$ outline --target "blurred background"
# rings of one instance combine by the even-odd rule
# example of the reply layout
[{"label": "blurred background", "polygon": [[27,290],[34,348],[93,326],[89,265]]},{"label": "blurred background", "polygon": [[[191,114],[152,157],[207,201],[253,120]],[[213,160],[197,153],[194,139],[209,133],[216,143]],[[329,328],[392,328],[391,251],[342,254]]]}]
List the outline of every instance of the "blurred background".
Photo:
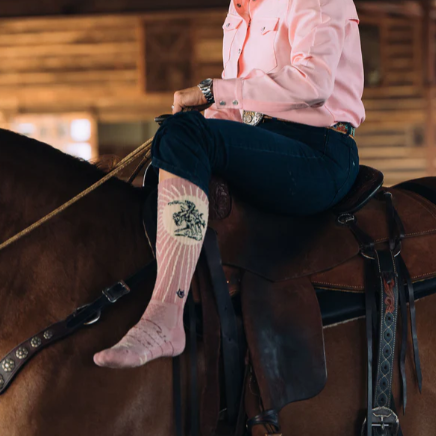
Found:
[{"label": "blurred background", "polygon": [[[206,77],[220,77],[222,70],[222,27],[228,8],[229,0],[41,0],[0,0],[0,126],[31,136],[84,159],[94,159],[103,153],[124,156],[153,135],[157,128],[153,117],[171,111],[172,97],[175,90],[193,86]],[[384,171],[388,185],[408,179],[436,174],[436,99],[435,74],[436,36],[435,31],[436,1],[355,1],[359,16],[366,78],[364,100],[367,111],[367,120],[358,130],[357,138],[363,163]]]}]

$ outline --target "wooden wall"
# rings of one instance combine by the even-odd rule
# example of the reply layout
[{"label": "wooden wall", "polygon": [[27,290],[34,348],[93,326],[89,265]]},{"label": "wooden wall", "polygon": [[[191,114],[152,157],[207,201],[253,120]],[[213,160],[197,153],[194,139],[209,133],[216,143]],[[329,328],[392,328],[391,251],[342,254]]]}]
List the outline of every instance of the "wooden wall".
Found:
[{"label": "wooden wall", "polygon": [[229,0],[194,0],[117,0],[44,0],[40,1],[30,0],[0,0],[0,17],[6,17],[64,15],[95,14],[124,13],[158,11],[216,8],[218,7],[225,8],[229,6]]},{"label": "wooden wall", "polygon": [[[124,121],[149,119],[171,109],[173,90],[177,89],[178,65],[174,69],[168,48],[160,52],[174,78],[165,83],[169,92],[154,92],[152,88],[159,88],[156,81],[164,79],[164,74],[157,75],[156,80],[147,84],[146,72],[161,66],[156,58],[147,59],[145,39],[148,31],[151,40],[146,43],[162,47],[168,22],[178,21],[181,34],[193,38],[195,29],[201,35],[208,32],[208,27],[216,24],[214,31],[214,71],[207,70],[210,65],[209,59],[204,59],[202,43],[211,39],[207,37],[192,49],[193,57],[173,47],[174,57],[187,61],[195,72],[184,84],[195,85],[203,73],[214,72],[216,76],[221,74],[221,63],[215,59],[221,55],[221,26],[225,16],[225,10],[211,12],[161,14],[62,18],[4,19],[0,21],[0,113],[7,118],[18,112],[53,112],[92,111],[102,121]],[[162,37],[151,29],[159,29]],[[146,93],[148,86],[152,91]]]},{"label": "wooden wall", "polygon": [[421,20],[416,18],[412,19],[382,17],[378,18],[361,15],[361,25],[378,25],[380,30],[381,70],[381,82],[379,86],[365,89],[364,100],[368,118],[358,131],[357,138],[362,162],[368,165],[377,167],[384,172],[388,183],[392,184],[408,179],[426,175],[427,170],[426,147],[426,94],[423,82],[423,68],[422,29]]},{"label": "wooden wall", "polygon": [[[192,86],[205,77],[219,77],[221,73],[222,25],[226,12],[225,8],[208,11],[161,13],[135,15],[0,19],[0,125],[18,113],[57,113],[82,111],[93,113],[98,121],[105,123],[149,120],[162,113],[169,113],[172,100],[172,90],[185,86]],[[423,79],[422,23],[420,18],[382,17],[361,14],[361,25],[379,25],[380,33],[381,81],[379,85],[365,90],[364,99],[367,110],[367,120],[358,131],[358,141],[363,163],[375,166],[385,172],[388,184],[425,175],[434,165],[433,158],[429,164],[426,128],[429,101]],[[176,33],[167,32],[169,28],[177,29]]]}]

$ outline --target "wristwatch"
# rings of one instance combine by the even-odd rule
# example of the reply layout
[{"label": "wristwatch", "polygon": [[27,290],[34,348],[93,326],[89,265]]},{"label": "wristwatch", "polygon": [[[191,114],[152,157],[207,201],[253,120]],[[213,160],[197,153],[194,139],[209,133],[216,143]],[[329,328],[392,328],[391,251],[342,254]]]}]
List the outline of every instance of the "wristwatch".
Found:
[{"label": "wristwatch", "polygon": [[211,104],[215,103],[215,101],[212,89],[213,83],[213,79],[209,78],[202,81],[197,85],[202,92],[206,99],[209,104]]}]

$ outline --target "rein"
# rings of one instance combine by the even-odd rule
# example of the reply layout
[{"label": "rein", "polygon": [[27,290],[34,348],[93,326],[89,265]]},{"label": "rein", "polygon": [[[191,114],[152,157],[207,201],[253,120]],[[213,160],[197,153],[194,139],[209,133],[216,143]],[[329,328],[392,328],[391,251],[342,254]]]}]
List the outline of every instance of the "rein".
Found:
[{"label": "rein", "polygon": [[77,202],[101,186],[119,173],[138,158],[140,154],[145,153],[141,162],[135,170],[131,177],[129,178],[128,183],[131,183],[136,176],[150,158],[151,154],[151,144],[154,138],[151,138],[119,162],[113,170],[107,174],[101,179],[58,208],[25,229],[13,236],[11,238],[0,244],[0,251],[17,241],[45,223],[61,213],[69,207]]}]

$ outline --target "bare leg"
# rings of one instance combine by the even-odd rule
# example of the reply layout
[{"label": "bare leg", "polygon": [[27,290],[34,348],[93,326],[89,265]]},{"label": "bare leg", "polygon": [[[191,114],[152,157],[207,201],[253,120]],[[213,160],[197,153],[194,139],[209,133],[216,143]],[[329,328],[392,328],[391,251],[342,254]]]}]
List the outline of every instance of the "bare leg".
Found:
[{"label": "bare leg", "polygon": [[208,200],[206,194],[194,184],[171,173],[160,170],[158,194],[158,222],[156,252],[158,270],[156,282],[151,301],[138,324],[133,327],[120,342],[113,347],[96,354],[93,359],[97,365],[118,368],[140,366],[151,360],[164,356],[175,356],[181,354],[185,347],[185,334],[183,324],[183,311],[190,285],[200,253],[207,225],[208,215]]}]

